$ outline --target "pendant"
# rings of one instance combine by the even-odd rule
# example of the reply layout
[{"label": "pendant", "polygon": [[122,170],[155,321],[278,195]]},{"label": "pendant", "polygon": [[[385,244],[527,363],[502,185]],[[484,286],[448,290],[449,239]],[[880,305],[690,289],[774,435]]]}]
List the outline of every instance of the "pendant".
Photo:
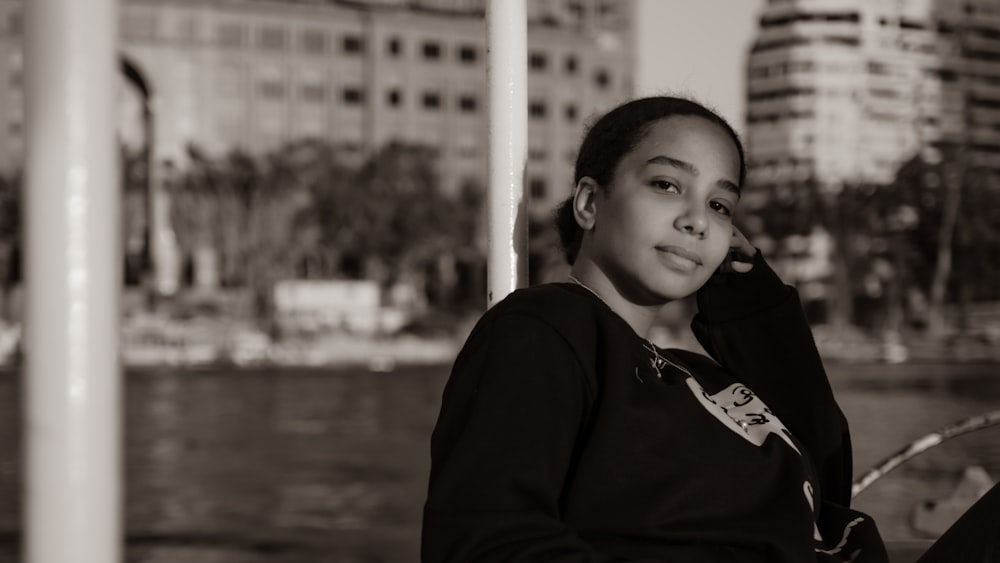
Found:
[{"label": "pendant", "polygon": [[668,366],[671,366],[675,368],[689,376],[691,376],[691,372],[684,367],[677,364],[662,356],[656,347],[647,341],[643,346],[652,356],[649,358],[650,364],[658,379],[662,379],[662,370]]}]

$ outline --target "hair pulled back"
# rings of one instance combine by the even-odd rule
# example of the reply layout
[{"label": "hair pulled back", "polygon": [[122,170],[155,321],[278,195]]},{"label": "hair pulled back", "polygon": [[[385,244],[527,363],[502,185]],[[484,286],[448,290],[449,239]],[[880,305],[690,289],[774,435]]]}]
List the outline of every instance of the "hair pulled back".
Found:
[{"label": "hair pulled back", "polygon": [[[603,188],[610,186],[615,170],[624,157],[634,149],[645,137],[651,124],[661,119],[674,116],[694,116],[701,117],[721,127],[731,138],[737,149],[740,165],[738,186],[742,187],[746,171],[743,146],[733,128],[721,116],[693,100],[668,96],[656,96],[636,99],[622,104],[600,117],[588,130],[580,147],[575,163],[574,186],[584,177],[591,177]],[[583,231],[574,218],[572,196],[559,205],[555,213],[555,221],[565,258],[570,265],[574,263],[583,238]]]}]

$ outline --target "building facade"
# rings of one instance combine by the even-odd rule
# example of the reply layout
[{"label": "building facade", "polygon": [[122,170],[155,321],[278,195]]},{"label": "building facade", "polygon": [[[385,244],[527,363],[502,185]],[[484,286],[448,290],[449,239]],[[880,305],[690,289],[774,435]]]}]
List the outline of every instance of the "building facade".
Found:
[{"label": "building facade", "polygon": [[1000,176],[1000,4],[993,0],[769,0],[761,15],[757,37],[748,58],[747,142],[752,182],[770,184],[813,178],[831,185],[847,182],[890,183],[901,165],[928,147],[959,146],[971,165]]},{"label": "building facade", "polygon": [[[153,101],[155,158],[182,167],[191,144],[208,154],[221,154],[236,148],[259,154],[295,139],[323,139],[361,157],[394,140],[435,146],[443,189],[452,192],[466,185],[485,185],[488,149],[485,0],[260,1],[256,0],[123,0],[120,8],[121,52],[148,85]],[[529,1],[529,158],[526,179],[534,211],[545,212],[570,193],[576,146],[587,118],[632,94],[631,1]],[[23,148],[22,59],[20,45],[22,3],[18,0],[0,0],[0,91],[6,102],[0,105],[2,167],[19,167]],[[121,130],[126,141],[142,143],[140,95],[123,81]]]}]

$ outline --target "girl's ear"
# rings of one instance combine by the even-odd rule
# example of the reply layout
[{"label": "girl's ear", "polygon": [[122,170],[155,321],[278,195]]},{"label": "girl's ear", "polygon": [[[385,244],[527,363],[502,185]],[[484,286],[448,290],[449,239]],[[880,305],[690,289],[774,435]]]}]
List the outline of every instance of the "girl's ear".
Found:
[{"label": "girl's ear", "polygon": [[596,226],[597,212],[597,195],[600,188],[596,181],[589,176],[581,178],[574,189],[573,200],[573,206],[574,216],[578,225],[585,231],[591,230]]}]

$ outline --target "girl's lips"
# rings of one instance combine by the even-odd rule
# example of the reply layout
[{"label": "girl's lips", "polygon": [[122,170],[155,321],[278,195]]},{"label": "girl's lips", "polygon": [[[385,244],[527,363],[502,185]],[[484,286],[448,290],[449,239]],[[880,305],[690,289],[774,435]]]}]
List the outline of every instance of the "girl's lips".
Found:
[{"label": "girl's lips", "polygon": [[696,265],[701,265],[702,263],[701,257],[698,254],[679,246],[669,245],[667,246],[663,246],[657,247],[657,250],[663,253],[671,254],[694,263]]}]

